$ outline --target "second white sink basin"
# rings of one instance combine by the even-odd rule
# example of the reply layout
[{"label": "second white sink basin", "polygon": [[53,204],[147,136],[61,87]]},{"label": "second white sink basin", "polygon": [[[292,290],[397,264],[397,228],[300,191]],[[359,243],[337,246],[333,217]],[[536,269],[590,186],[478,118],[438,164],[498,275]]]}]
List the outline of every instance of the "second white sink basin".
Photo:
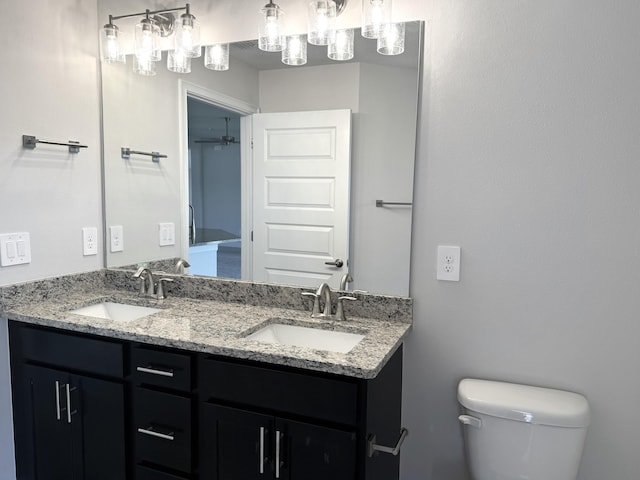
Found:
[{"label": "second white sink basin", "polygon": [[341,353],[346,353],[353,349],[364,337],[364,335],[345,332],[328,330],[276,323],[273,323],[262,328],[246,337],[247,339],[262,342],[276,344],[282,344]]},{"label": "second white sink basin", "polygon": [[74,310],[70,312],[74,314],[123,322],[140,319],[160,311],[161,309],[110,302],[103,302],[97,304]]}]

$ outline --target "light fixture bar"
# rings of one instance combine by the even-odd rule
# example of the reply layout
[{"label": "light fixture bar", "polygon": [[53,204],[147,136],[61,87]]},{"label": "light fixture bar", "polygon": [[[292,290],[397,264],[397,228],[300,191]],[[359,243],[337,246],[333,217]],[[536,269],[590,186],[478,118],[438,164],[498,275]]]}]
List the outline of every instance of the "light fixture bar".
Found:
[{"label": "light fixture bar", "polygon": [[117,16],[109,15],[109,23],[112,23],[113,20],[118,20],[137,16],[141,16],[150,15],[150,16],[158,14],[175,12],[189,9],[189,4],[186,4],[185,7],[176,8],[172,9],[166,9],[154,11],[147,10],[143,12],[123,15]]}]

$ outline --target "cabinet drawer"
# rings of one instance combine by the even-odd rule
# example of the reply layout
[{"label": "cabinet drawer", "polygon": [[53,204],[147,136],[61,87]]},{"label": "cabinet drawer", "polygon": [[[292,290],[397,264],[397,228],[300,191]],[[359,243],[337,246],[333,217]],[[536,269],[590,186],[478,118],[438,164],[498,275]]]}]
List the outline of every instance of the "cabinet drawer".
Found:
[{"label": "cabinet drawer", "polygon": [[199,373],[199,388],[203,395],[205,401],[220,400],[237,403],[246,406],[256,407],[351,425],[357,422],[357,398],[358,388],[355,382],[311,374],[283,371],[266,367],[246,365],[210,359],[203,359]]},{"label": "cabinet drawer", "polygon": [[187,392],[191,390],[191,358],[187,355],[151,349],[137,346],[132,348],[131,359],[131,368],[134,381],[139,384],[144,384],[164,387]]},{"label": "cabinet drawer", "polygon": [[181,477],[159,471],[142,466],[136,466],[136,480],[185,480],[184,477]]},{"label": "cabinet drawer", "polygon": [[149,462],[190,473],[192,467],[191,446],[191,399],[180,396],[158,392],[138,387],[134,391],[134,420],[136,455],[136,462]]},{"label": "cabinet drawer", "polygon": [[78,336],[71,334],[53,332],[28,327],[19,329],[20,346],[24,359],[45,363],[49,365],[96,374],[122,378],[124,370],[123,363],[123,346],[119,343]]}]

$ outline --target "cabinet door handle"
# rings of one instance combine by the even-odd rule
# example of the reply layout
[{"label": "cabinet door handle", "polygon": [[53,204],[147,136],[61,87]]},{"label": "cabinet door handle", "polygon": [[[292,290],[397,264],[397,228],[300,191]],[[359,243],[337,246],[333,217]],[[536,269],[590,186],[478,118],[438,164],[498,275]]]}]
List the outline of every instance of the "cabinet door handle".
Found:
[{"label": "cabinet door handle", "polygon": [[140,372],[156,375],[168,377],[172,377],[175,375],[174,374],[173,370],[160,370],[148,367],[137,366],[136,370]]},{"label": "cabinet door handle", "polygon": [[278,479],[280,478],[280,459],[281,439],[281,435],[282,435],[280,431],[276,430],[276,451],[275,456],[276,454],[275,463],[275,478]]},{"label": "cabinet door handle", "polygon": [[259,452],[260,457],[259,468],[259,473],[264,475],[264,440],[265,428],[260,426]]},{"label": "cabinet door handle", "polygon": [[172,441],[175,439],[174,435],[174,431],[167,434],[160,433],[153,430],[153,427],[149,427],[145,429],[143,428],[139,428],[136,430],[140,433],[159,438],[166,440]]},{"label": "cabinet door handle", "polygon": [[71,395],[70,397],[71,391],[73,391],[77,389],[74,387],[70,387],[69,383],[65,384],[66,390],[66,397],[67,405],[66,409],[67,413],[67,420],[70,425],[72,422],[72,415],[76,413],[77,413],[77,409],[72,411],[71,399]]},{"label": "cabinet door handle", "polygon": [[55,381],[55,389],[56,409],[56,417],[59,422],[61,419],[60,395],[60,386],[59,381]]}]

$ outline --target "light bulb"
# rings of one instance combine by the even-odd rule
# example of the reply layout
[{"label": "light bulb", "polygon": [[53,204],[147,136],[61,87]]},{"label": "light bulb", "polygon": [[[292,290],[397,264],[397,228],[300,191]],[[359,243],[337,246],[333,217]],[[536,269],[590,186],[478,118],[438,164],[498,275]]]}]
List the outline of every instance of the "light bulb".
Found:
[{"label": "light bulb", "polygon": [[342,30],[336,30],[328,47],[328,58],[340,61],[344,61],[352,59],[354,55],[354,29],[344,29]]},{"label": "light bulb", "polygon": [[315,45],[328,45],[332,34],[335,30],[336,12],[336,3],[332,0],[317,0],[309,3],[308,12],[308,42]]},{"label": "light bulb", "polygon": [[361,33],[363,37],[376,39],[380,37],[384,28],[384,25],[390,22],[391,16],[391,0],[363,0],[363,6],[362,10],[363,14]]},{"label": "light bulb", "polygon": [[281,19],[284,14],[277,4],[269,3],[261,11],[263,18],[259,30],[258,38],[259,40],[259,49],[265,51],[273,52],[282,51],[284,47],[284,41],[282,31]]},{"label": "light bulb", "polygon": [[307,63],[307,45],[306,40],[303,35],[293,35],[286,38],[286,46],[282,53],[282,62],[288,65],[299,66]]},{"label": "light bulb", "polygon": [[229,43],[219,44],[210,45],[205,48],[205,57],[204,66],[209,69],[219,71],[225,71],[229,69]]}]

